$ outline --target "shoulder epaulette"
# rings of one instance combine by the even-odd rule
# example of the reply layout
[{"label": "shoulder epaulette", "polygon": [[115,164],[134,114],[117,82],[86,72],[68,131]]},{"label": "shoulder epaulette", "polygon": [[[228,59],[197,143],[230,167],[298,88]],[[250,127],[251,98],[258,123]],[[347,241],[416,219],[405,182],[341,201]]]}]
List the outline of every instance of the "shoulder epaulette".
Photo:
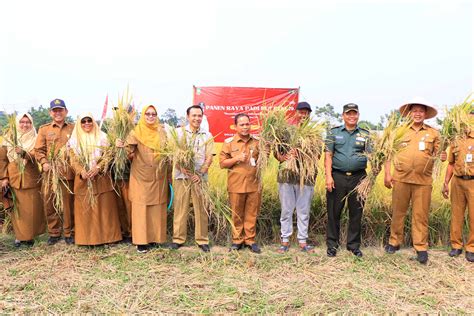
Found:
[{"label": "shoulder epaulette", "polygon": [[370,133],[370,131],[369,130],[365,128],[359,127],[360,130],[365,132]]},{"label": "shoulder epaulette", "polygon": [[341,125],[333,127],[332,126],[331,130],[340,128],[343,126]]},{"label": "shoulder epaulette", "polygon": [[45,127],[50,125],[53,123],[51,122],[47,123],[46,123],[40,126],[39,128]]},{"label": "shoulder epaulette", "polygon": [[229,143],[232,142],[234,137],[232,137],[234,136],[230,137],[224,140],[225,143]]}]

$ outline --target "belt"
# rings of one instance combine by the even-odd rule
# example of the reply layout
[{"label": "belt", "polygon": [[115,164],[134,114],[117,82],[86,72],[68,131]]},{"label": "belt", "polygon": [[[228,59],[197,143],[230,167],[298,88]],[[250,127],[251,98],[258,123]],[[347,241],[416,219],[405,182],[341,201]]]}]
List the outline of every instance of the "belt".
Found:
[{"label": "belt", "polygon": [[474,179],[474,176],[468,175],[464,175],[460,176],[455,176],[464,180],[470,180]]},{"label": "belt", "polygon": [[359,175],[365,173],[365,171],[364,169],[355,171],[343,171],[335,169],[332,169],[332,173],[333,172],[341,174],[348,176],[354,176]]}]

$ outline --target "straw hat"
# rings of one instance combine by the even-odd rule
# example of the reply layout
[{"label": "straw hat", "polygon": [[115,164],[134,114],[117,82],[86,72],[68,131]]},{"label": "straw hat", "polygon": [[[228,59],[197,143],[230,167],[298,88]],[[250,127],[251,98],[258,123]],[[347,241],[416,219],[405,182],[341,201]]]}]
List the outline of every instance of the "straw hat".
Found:
[{"label": "straw hat", "polygon": [[426,107],[426,118],[424,119],[429,119],[434,117],[436,116],[438,112],[436,108],[431,103],[420,97],[415,97],[413,99],[401,106],[399,110],[402,116],[406,116],[410,113],[412,104],[413,105],[422,105]]}]

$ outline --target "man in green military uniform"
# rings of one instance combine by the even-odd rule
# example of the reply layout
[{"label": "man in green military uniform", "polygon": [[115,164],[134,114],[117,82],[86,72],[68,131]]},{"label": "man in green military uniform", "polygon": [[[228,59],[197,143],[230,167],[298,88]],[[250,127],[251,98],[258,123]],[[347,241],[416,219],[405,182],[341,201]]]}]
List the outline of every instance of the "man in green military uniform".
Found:
[{"label": "man in green military uniform", "polygon": [[358,104],[350,103],[343,106],[343,112],[342,117],[344,121],[344,125],[332,128],[328,134],[326,142],[325,163],[327,198],[327,210],[328,216],[326,244],[327,242],[327,254],[330,258],[336,256],[340,234],[340,220],[342,211],[347,197],[349,212],[349,223],[346,248],[358,257],[362,257],[363,255],[360,249],[361,239],[361,221],[363,209],[363,203],[358,200],[355,188],[366,174],[367,159],[364,153],[368,150],[369,144],[369,131],[358,126],[359,114]]}]

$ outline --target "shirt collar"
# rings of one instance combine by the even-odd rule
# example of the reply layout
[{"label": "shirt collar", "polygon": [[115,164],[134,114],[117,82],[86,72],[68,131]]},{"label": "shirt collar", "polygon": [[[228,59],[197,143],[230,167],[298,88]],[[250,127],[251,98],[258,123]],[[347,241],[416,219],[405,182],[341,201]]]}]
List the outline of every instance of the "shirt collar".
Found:
[{"label": "shirt collar", "polygon": [[[54,126],[58,127],[60,126],[53,121],[52,124],[53,127],[56,127]],[[63,127],[68,125],[69,124],[65,121],[62,126],[63,126]]]},{"label": "shirt collar", "polygon": [[357,124],[354,130],[350,131],[348,129],[347,130],[345,125],[342,125],[342,129],[340,130],[346,130],[348,133],[352,134],[357,131],[359,130],[359,126]]},{"label": "shirt collar", "polygon": [[241,141],[246,143],[252,140],[253,138],[251,134],[248,140],[246,140],[242,139],[238,133],[237,132],[234,136],[234,138],[236,141],[237,142]]},{"label": "shirt collar", "polygon": [[[189,124],[185,126],[185,130],[190,133],[192,133],[190,134],[194,133]],[[198,134],[205,134],[205,131],[200,127],[198,131],[195,132]]]}]

